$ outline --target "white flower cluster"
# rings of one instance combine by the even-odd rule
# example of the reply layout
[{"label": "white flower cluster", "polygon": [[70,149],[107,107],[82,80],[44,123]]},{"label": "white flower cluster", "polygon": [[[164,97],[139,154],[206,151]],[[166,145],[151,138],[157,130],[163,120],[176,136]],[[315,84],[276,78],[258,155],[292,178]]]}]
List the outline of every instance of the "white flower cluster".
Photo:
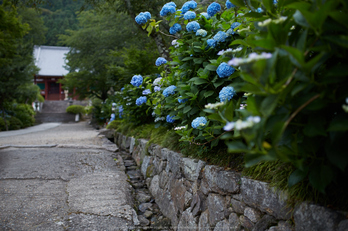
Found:
[{"label": "white flower cluster", "polygon": [[182,126],[178,127],[175,127],[174,130],[182,130],[187,128],[187,126]]},{"label": "white flower cluster", "polygon": [[226,131],[230,131],[234,129],[239,131],[245,129],[245,128],[249,128],[253,126],[255,124],[260,122],[261,120],[262,119],[258,116],[251,116],[247,117],[246,121],[243,121],[240,119],[235,122],[229,122],[224,126],[224,130]]},{"label": "white flower cluster", "polygon": [[177,48],[181,45],[176,41],[178,40],[172,40],[172,44],[171,42],[172,46],[175,46],[173,47]]},{"label": "white flower cluster", "polygon": [[348,96],[346,99],[346,104],[343,104],[342,107],[345,112],[348,113]]},{"label": "white flower cluster", "polygon": [[167,118],[164,117],[159,117],[155,118],[154,122],[163,121]]},{"label": "white flower cluster", "polygon": [[230,48],[225,50],[223,50],[219,51],[217,55],[225,55],[229,53],[234,53],[238,52],[242,50],[242,47],[239,47],[235,49]]},{"label": "white flower cluster", "polygon": [[258,26],[263,27],[264,27],[270,24],[271,23],[273,23],[278,24],[284,22],[287,18],[288,17],[282,16],[278,19],[267,19],[261,22],[258,22]]},{"label": "white flower cluster", "polygon": [[219,107],[224,105],[226,103],[222,102],[218,102],[213,104],[210,103],[206,105],[205,104],[205,108],[210,109],[217,109]]},{"label": "white flower cluster", "polygon": [[251,62],[262,59],[268,59],[272,57],[272,54],[270,53],[263,52],[260,54],[258,54],[254,52],[249,54],[248,58],[234,58],[228,62],[228,65],[233,66],[239,66],[243,64],[251,63]]},{"label": "white flower cluster", "polygon": [[153,82],[153,85],[157,86],[161,86],[160,81],[161,83],[162,77],[158,77],[160,78],[156,78]]}]

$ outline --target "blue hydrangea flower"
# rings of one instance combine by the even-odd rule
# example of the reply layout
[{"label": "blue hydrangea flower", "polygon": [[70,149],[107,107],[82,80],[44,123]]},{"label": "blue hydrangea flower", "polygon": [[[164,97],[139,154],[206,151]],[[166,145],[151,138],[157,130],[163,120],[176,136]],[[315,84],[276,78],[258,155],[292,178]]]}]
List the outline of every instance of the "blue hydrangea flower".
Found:
[{"label": "blue hydrangea flower", "polygon": [[141,13],[135,17],[135,19],[136,23],[141,25],[146,23],[147,22],[147,18],[146,17],[143,13]]},{"label": "blue hydrangea flower", "polygon": [[228,36],[225,32],[221,31],[220,31],[212,38],[217,42],[225,42],[225,40]]},{"label": "blue hydrangea flower", "polygon": [[207,35],[207,31],[203,29],[198,29],[196,33],[196,36],[200,36],[205,37]]},{"label": "blue hydrangea flower", "polygon": [[190,22],[189,22],[186,27],[186,29],[189,33],[191,31],[196,32],[199,28],[200,30],[200,26],[198,22],[194,21]]},{"label": "blue hydrangea flower", "polygon": [[151,13],[147,11],[142,14],[147,18],[147,20],[151,19]]},{"label": "blue hydrangea flower", "polygon": [[225,87],[223,87],[221,91],[219,93],[219,97],[221,102],[228,101],[232,99],[232,98],[236,93],[233,87],[229,86]]},{"label": "blue hydrangea flower", "polygon": [[154,92],[157,92],[161,90],[161,87],[157,86],[154,87]]},{"label": "blue hydrangea flower", "polygon": [[163,95],[166,97],[169,97],[167,96],[171,95],[175,94],[175,89],[178,88],[174,85],[172,85],[168,87],[163,91]]},{"label": "blue hydrangea flower", "polygon": [[176,11],[176,4],[173,2],[169,2],[171,3],[166,3],[162,8],[160,12],[160,16],[167,16],[167,14],[171,13],[175,13]]},{"label": "blue hydrangea flower", "polygon": [[208,47],[215,47],[217,43],[214,39],[208,39],[207,42]]},{"label": "blue hydrangea flower", "polygon": [[233,8],[236,6],[229,1],[231,0],[227,0],[225,5],[226,5],[227,10],[228,9]]},{"label": "blue hydrangea flower", "polygon": [[210,17],[206,12],[202,12],[201,15],[203,15],[208,21],[210,18]]},{"label": "blue hydrangea flower", "polygon": [[198,128],[199,129],[204,128],[206,126],[207,122],[206,118],[204,117],[198,117],[196,118],[192,121],[191,126],[196,129]]},{"label": "blue hydrangea flower", "polygon": [[231,24],[231,29],[233,30],[237,27],[241,25],[241,23],[239,22],[235,22]]},{"label": "blue hydrangea flower", "polygon": [[143,77],[140,75],[134,75],[132,78],[130,83],[134,86],[138,87],[142,84],[143,80]]},{"label": "blue hydrangea flower", "polygon": [[187,1],[189,2],[185,2],[183,5],[181,10],[182,14],[184,14],[191,9],[195,9],[197,7],[197,3],[194,1]]},{"label": "blue hydrangea flower", "polygon": [[184,103],[188,101],[188,99],[182,99],[181,96],[178,98],[178,102],[180,103]]},{"label": "blue hydrangea flower", "polygon": [[226,32],[227,35],[229,36],[234,34],[235,33],[232,29],[228,29]]},{"label": "blue hydrangea flower", "polygon": [[139,106],[145,103],[146,103],[147,99],[147,97],[146,96],[142,96],[136,99],[136,105]]},{"label": "blue hydrangea flower", "polygon": [[167,63],[167,60],[165,58],[161,57],[159,57],[158,59],[157,57],[156,63],[155,61],[156,66],[161,66],[163,64]]},{"label": "blue hydrangea flower", "polygon": [[263,11],[263,9],[261,8],[257,8],[257,10],[255,10],[259,13],[262,13]]},{"label": "blue hydrangea flower", "polygon": [[222,78],[228,77],[234,73],[235,72],[235,68],[231,67],[231,66],[224,62],[220,64],[216,71],[219,77]]},{"label": "blue hydrangea flower", "polygon": [[191,20],[195,18],[196,17],[196,13],[192,11],[189,11],[184,14],[184,19],[187,20]]},{"label": "blue hydrangea flower", "polygon": [[214,16],[215,14],[221,10],[221,7],[219,3],[214,2],[210,4],[207,9],[207,12],[210,17]]},{"label": "blue hydrangea flower", "polygon": [[119,106],[118,110],[120,114],[123,113],[124,110],[122,105],[120,106]]},{"label": "blue hydrangea flower", "polygon": [[112,112],[111,117],[109,122],[112,122],[115,118],[115,114],[113,113]]},{"label": "blue hydrangea flower", "polygon": [[167,115],[166,120],[168,123],[174,123],[175,121],[173,118],[174,116]]},{"label": "blue hydrangea flower", "polygon": [[122,87],[121,90],[122,92],[124,89],[124,87]]},{"label": "blue hydrangea flower", "polygon": [[176,23],[170,28],[170,31],[169,29],[170,34],[175,34],[180,31],[181,31],[182,28],[180,24]]},{"label": "blue hydrangea flower", "polygon": [[151,90],[150,89],[146,89],[141,93],[144,95],[146,95],[151,94]]}]

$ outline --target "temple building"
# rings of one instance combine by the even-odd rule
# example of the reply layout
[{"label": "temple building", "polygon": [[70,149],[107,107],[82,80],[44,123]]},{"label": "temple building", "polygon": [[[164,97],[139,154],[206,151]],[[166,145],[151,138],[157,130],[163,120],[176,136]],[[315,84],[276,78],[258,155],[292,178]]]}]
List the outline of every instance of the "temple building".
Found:
[{"label": "temple building", "polygon": [[40,70],[34,77],[34,83],[40,87],[41,91],[41,95],[47,100],[62,100],[66,99],[64,91],[61,84],[57,82],[70,72],[65,68],[66,62],[65,64],[66,55],[70,49],[69,47],[49,46],[34,46],[34,54],[35,62],[36,66],[40,68]]}]

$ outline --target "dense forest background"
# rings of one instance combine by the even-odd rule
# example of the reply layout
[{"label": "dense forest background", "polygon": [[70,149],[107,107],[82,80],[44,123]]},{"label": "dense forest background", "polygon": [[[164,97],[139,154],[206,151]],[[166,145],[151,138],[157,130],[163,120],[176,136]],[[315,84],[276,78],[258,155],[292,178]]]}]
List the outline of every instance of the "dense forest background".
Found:
[{"label": "dense forest background", "polygon": [[79,24],[77,18],[77,14],[82,8],[84,4],[84,0],[73,0],[75,1],[67,0],[51,0],[44,4],[40,5],[41,17],[43,19],[44,25],[47,29],[45,36],[45,43],[37,45],[48,45],[52,46],[63,45],[58,43],[58,34],[66,34],[66,30],[79,30]]}]

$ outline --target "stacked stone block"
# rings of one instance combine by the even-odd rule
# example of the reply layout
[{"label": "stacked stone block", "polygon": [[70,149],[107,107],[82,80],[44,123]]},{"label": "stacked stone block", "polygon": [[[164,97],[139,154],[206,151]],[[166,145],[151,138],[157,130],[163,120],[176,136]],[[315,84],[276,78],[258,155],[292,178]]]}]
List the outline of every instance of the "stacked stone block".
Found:
[{"label": "stacked stone block", "polygon": [[184,157],[181,154],[153,144],[146,148],[147,140],[130,138],[118,133],[115,136],[115,141],[121,148],[129,151],[141,170],[146,180],[147,185],[163,214],[171,220],[173,228],[179,231],[183,230],[218,231],[222,230],[283,231],[308,231],[312,230],[339,231],[348,230],[348,221],[342,213],[317,205],[304,202],[294,208],[288,207],[286,203],[287,195],[272,188],[267,183],[243,177],[239,172],[225,170],[219,166],[209,165],[204,161]]}]

